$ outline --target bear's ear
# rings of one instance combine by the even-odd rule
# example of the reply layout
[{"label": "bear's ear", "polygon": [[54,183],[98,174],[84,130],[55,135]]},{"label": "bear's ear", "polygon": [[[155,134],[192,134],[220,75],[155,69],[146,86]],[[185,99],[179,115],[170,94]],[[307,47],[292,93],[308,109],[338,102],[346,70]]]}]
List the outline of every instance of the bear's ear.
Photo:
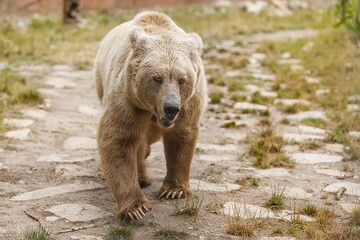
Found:
[{"label": "bear's ear", "polygon": [[136,26],[135,25],[129,34],[129,38],[131,43],[132,48],[135,54],[139,54],[145,50],[146,49],[146,45],[147,35],[144,30],[143,28]]},{"label": "bear's ear", "polygon": [[192,41],[195,45],[194,45],[197,51],[201,54],[202,50],[203,44],[201,37],[196,33],[188,33],[188,35]]}]

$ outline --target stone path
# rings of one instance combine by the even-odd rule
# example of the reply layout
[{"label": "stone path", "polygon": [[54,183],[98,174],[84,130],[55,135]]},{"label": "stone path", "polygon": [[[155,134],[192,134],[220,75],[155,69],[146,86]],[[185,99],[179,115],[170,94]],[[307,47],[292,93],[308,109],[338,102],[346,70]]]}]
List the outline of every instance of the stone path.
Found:
[{"label": "stone path", "polygon": [[[153,209],[136,229],[136,239],[152,239],[154,230],[164,227],[175,227],[191,234],[191,239],[201,239],[205,236],[215,239],[228,239],[224,232],[224,217],[205,210],[209,204],[220,203],[218,212],[227,215],[248,218],[254,217],[280,219],[290,221],[295,214],[292,207],[310,203],[320,206],[331,205],[337,215],[346,217],[351,210],[358,206],[360,194],[359,174],[360,162],[352,162],[350,171],[344,171],[344,161],[346,157],[343,144],[324,144],[327,130],[301,125],[300,121],[307,118],[327,119],[324,109],[314,109],[294,114],[285,114],[278,111],[275,105],[280,103],[286,105],[302,104],[311,107],[311,103],[302,99],[282,99],[270,89],[276,78],[270,70],[262,66],[261,62],[267,58],[266,54],[256,52],[256,44],[264,40],[283,38],[291,39],[298,36],[292,31],[270,35],[260,34],[249,38],[215,43],[215,47],[206,49],[204,56],[207,69],[215,69],[211,59],[221,54],[235,52],[248,59],[248,66],[233,70],[227,66],[215,68],[225,76],[244,84],[244,76],[250,76],[254,79],[237,93],[244,95],[247,100],[235,102],[226,94],[221,104],[210,104],[202,122],[201,133],[192,167],[190,185],[204,201],[195,223],[173,215],[174,207],[167,201],[157,200],[156,194],[166,173],[162,143],[154,144],[148,160],[149,174],[154,184],[143,190],[153,205]],[[5,139],[0,146],[0,217],[0,239],[14,239],[27,228],[37,224],[23,212],[29,212],[41,221],[51,233],[59,239],[102,239],[106,232],[106,226],[117,224],[113,215],[115,211],[114,200],[106,186],[100,169],[96,141],[96,130],[101,111],[96,95],[91,71],[78,71],[69,66],[59,65],[26,66],[19,69],[27,76],[35,75],[42,86],[40,90],[45,99],[45,104],[15,112],[9,112],[3,122],[12,128],[5,134]],[[263,128],[257,124],[264,118],[268,118],[276,132],[289,142],[283,151],[297,163],[294,168],[258,169],[252,166],[254,159],[246,154],[249,147],[246,138],[259,132]],[[272,211],[264,207],[264,203],[270,196],[274,187],[283,187],[287,203],[284,210]],[[257,92],[274,100],[265,105],[250,103],[248,99]],[[260,187],[251,187],[237,184],[238,180],[246,177],[260,178]],[[279,59],[279,64],[293,65],[295,71],[303,69],[298,59],[291,59],[285,52],[284,59]],[[62,230],[91,225],[94,227],[68,233],[56,234]],[[303,143],[317,143],[320,147],[314,150],[302,150]],[[334,195],[342,186],[347,189],[340,201],[335,201]],[[259,239],[295,239],[290,237],[269,237],[265,231]],[[223,123],[235,121],[236,128],[223,128]],[[294,125],[290,126],[283,125],[281,120],[286,118]],[[210,83],[209,89],[227,90]],[[306,36],[313,36],[317,32],[306,29]],[[303,221],[314,221],[310,217],[299,215]],[[308,77],[307,82],[313,84],[320,80]],[[352,130],[351,135],[359,138],[360,133]],[[360,96],[352,96],[350,101],[358,101]],[[270,117],[262,117],[263,112],[270,112]],[[244,50],[241,46],[244,42],[250,46]]]}]

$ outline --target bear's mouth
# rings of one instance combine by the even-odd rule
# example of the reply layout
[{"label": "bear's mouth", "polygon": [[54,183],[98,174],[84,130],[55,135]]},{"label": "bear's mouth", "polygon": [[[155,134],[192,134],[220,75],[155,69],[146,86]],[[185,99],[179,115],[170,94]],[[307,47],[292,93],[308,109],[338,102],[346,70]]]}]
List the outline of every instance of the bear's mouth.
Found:
[{"label": "bear's mouth", "polygon": [[174,125],[174,123],[175,119],[168,119],[161,117],[158,121],[161,126],[167,128],[168,128]]}]

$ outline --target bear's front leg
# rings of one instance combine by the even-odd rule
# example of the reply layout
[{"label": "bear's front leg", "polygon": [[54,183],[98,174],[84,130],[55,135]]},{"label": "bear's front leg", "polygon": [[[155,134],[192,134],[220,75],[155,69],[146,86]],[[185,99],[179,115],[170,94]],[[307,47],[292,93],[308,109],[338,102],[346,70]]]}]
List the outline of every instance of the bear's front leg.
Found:
[{"label": "bear's front leg", "polygon": [[190,167],[195,148],[199,130],[199,126],[189,126],[183,127],[180,125],[173,128],[165,132],[164,133],[163,139],[165,150],[166,161],[167,167],[167,173],[163,185],[160,190],[158,197],[161,198],[172,199],[185,197],[192,194],[191,193],[189,182]]},{"label": "bear's front leg", "polygon": [[[121,221],[142,219],[151,208],[150,203],[140,189],[138,180],[137,157],[138,148],[141,144],[141,128],[132,121],[126,121],[130,116],[123,116],[122,118],[114,113],[118,113],[116,109],[108,109],[104,114],[100,122],[98,137],[99,150],[101,159],[102,167],[106,181],[110,188],[117,202],[117,216]],[[124,115],[132,113],[128,110]]]}]

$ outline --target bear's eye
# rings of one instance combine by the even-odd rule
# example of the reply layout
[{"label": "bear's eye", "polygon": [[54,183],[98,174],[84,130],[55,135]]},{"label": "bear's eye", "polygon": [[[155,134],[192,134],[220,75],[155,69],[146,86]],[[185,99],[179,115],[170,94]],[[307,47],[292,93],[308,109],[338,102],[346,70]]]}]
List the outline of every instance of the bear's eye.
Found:
[{"label": "bear's eye", "polygon": [[153,79],[155,82],[160,84],[163,83],[163,78],[159,76],[155,76],[154,78],[153,76]]},{"label": "bear's eye", "polygon": [[179,85],[183,85],[185,83],[185,79],[182,78],[178,80],[178,83]]}]

